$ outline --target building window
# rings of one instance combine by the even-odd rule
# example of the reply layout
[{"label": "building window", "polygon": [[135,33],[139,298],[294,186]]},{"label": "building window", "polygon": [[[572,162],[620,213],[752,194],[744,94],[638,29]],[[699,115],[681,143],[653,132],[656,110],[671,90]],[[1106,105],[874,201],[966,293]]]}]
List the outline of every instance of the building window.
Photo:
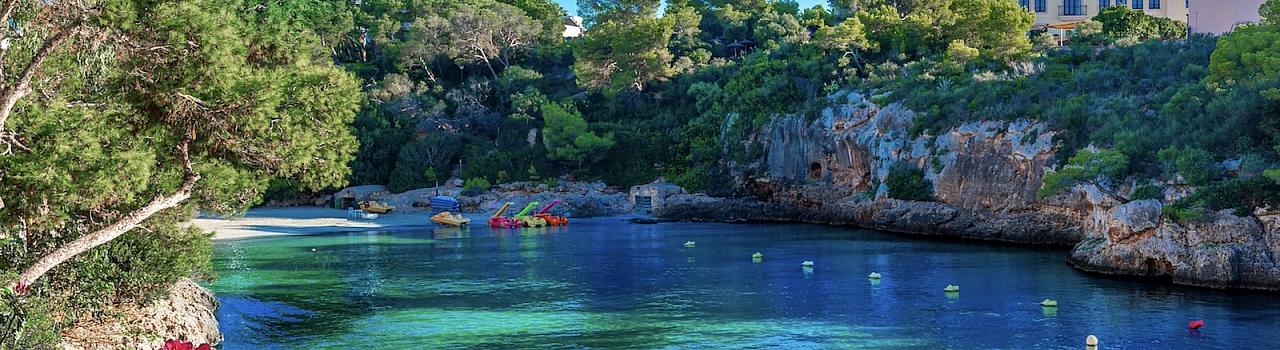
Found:
[{"label": "building window", "polygon": [[1143,1],[1141,0],[1133,0],[1132,4],[1132,8],[1135,9],[1139,9],[1139,10],[1143,9]]},{"label": "building window", "polygon": [[1021,7],[1022,7],[1028,10],[1029,12],[1030,8],[1030,0],[1020,0],[1019,2]]},{"label": "building window", "polygon": [[1059,13],[1060,16],[1081,16],[1086,15],[1085,6],[1083,6],[1081,0],[1064,0]]},{"label": "building window", "polygon": [[1122,6],[1127,5],[1127,0],[1116,0],[1116,6]]},{"label": "building window", "polygon": [[1160,0],[1150,0],[1149,7],[1151,9],[1160,9]]},{"label": "building window", "polygon": [[1036,0],[1035,3],[1035,11],[1038,12],[1046,12],[1047,5],[1046,4],[1046,0]]},{"label": "building window", "polygon": [[1099,10],[1111,6],[1111,4],[1110,0],[1099,0]]}]

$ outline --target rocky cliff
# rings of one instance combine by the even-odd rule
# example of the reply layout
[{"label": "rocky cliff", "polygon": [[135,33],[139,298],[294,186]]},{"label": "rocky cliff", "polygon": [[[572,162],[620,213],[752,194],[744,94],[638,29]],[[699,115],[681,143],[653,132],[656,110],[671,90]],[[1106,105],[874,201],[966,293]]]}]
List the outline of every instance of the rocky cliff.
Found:
[{"label": "rocky cliff", "polygon": [[926,178],[932,181],[937,201],[968,210],[1000,212],[1013,212],[1034,209],[1040,204],[1035,192],[1040,187],[1042,175],[1054,156],[1053,133],[1042,125],[1023,120],[1012,122],[987,121],[967,123],[936,136],[926,135],[914,136],[908,133],[916,114],[895,103],[881,107],[856,92],[832,96],[833,106],[825,109],[821,117],[811,121],[801,116],[781,117],[767,125],[758,140],[766,151],[763,165],[769,178],[790,182],[829,183],[857,192],[873,190],[877,198],[883,198],[885,193],[883,182],[894,163],[904,162],[925,170]]},{"label": "rocky cliff", "polygon": [[[750,198],[721,200],[693,195],[675,196],[654,214],[669,219],[792,221],[856,225],[889,231],[1029,243],[1068,245],[1078,242],[1082,234],[1075,224],[1084,214],[1067,199],[1042,200],[1035,196],[1045,170],[1054,155],[1053,133],[1041,125],[1027,121],[967,123],[939,135],[911,135],[909,131],[915,114],[896,103],[881,107],[856,92],[832,95],[832,105],[813,121],[801,116],[783,116],[771,121],[751,140],[764,149],[764,160],[734,173],[766,175],[737,178],[738,188]],[[900,162],[921,168],[932,185],[936,202],[909,202],[889,199],[884,181],[893,165]]]},{"label": "rocky cliff", "polygon": [[[904,233],[1040,244],[1075,245],[1068,262],[1084,271],[1161,278],[1180,284],[1225,288],[1280,289],[1280,215],[1257,215],[1241,218],[1222,211],[1202,223],[1176,223],[1162,219],[1159,201],[1127,201],[1115,193],[1127,193],[1129,185],[1104,188],[1090,184],[1048,199],[1036,195],[1055,152],[1054,131],[1028,120],[969,122],[936,135],[913,135],[909,132],[915,114],[896,103],[880,106],[858,93],[844,93],[831,96],[830,104],[816,120],[797,116],[779,116],[748,138],[747,144],[763,148],[763,160],[733,169],[740,198],[715,198],[694,194],[673,194],[663,198],[663,206],[655,208],[654,215],[671,220],[756,221],[790,221],[857,226]],[[934,202],[912,202],[889,199],[884,181],[895,163],[906,163],[923,170],[934,192]]]}]

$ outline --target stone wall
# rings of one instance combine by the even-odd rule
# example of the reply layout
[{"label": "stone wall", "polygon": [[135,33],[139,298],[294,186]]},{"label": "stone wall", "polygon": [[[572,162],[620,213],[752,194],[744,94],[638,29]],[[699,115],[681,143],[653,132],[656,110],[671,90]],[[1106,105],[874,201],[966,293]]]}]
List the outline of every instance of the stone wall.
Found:
[{"label": "stone wall", "polygon": [[685,190],[678,186],[660,179],[648,184],[632,186],[629,192],[628,198],[632,207],[636,209],[636,197],[650,197],[650,210],[656,211],[664,206],[668,197],[675,195],[687,194]]}]

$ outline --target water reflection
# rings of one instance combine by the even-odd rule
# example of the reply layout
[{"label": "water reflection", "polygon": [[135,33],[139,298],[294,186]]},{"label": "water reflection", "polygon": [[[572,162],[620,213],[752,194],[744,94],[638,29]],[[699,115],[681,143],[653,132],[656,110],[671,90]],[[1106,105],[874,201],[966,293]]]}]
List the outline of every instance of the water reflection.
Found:
[{"label": "water reflection", "polygon": [[[1107,348],[1230,348],[1242,339],[1265,348],[1280,341],[1280,300],[1274,296],[1230,293],[1092,278],[1065,267],[1062,251],[912,239],[867,231],[802,225],[628,224],[604,219],[575,221],[570,227],[511,230],[437,228],[422,232],[362,233],[255,239],[217,243],[216,267],[221,279],[212,285],[224,305],[217,312],[228,341],[224,348],[316,348],[459,347],[824,348],[1078,348],[1087,334],[1098,334]],[[1206,319],[1204,334],[1193,334],[1185,328],[1190,319]],[[1042,308],[1038,304],[1046,295],[1063,300],[1060,308]],[[803,260],[820,261],[822,272],[795,266]],[[947,284],[964,285],[964,296],[939,290]],[[884,280],[866,278],[869,271],[883,272]],[[768,260],[743,259],[760,251]],[[697,248],[683,248],[685,241],[698,241]]]}]

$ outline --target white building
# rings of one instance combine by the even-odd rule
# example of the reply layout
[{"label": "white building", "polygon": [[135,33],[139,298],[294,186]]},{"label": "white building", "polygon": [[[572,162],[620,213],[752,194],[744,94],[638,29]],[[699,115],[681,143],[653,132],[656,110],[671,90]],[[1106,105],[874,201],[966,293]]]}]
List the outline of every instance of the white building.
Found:
[{"label": "white building", "polygon": [[585,30],[583,24],[583,18],[578,16],[563,16],[564,28],[563,37],[567,39],[572,38],[577,38],[582,36]]},{"label": "white building", "polygon": [[[1040,26],[1080,22],[1094,17],[1104,8],[1115,6],[1126,6],[1152,16],[1166,18],[1188,23],[1188,0],[1019,0],[1019,4],[1036,15],[1035,25]],[[1199,0],[1203,2],[1218,2],[1215,0]]]},{"label": "white building", "polygon": [[1220,34],[1229,32],[1238,25],[1244,23],[1257,22],[1261,20],[1259,9],[1264,0],[1184,0],[1189,2],[1190,11],[1188,21],[1192,31],[1197,33]]}]

